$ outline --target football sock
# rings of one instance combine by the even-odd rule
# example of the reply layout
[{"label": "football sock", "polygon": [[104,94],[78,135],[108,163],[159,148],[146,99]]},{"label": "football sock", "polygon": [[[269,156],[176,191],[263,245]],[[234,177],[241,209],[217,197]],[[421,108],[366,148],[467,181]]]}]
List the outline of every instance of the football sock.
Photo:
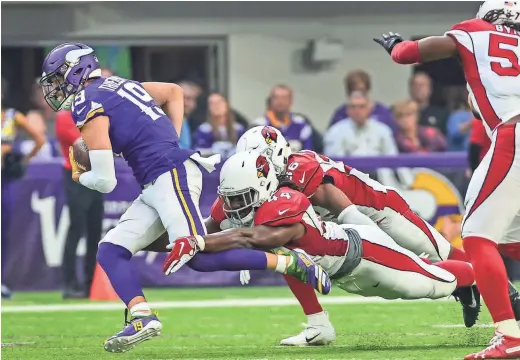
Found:
[{"label": "football sock", "polygon": [[129,304],[131,300],[138,296],[144,296],[140,282],[139,273],[135,268],[131,262],[132,253],[121,246],[106,242],[104,242],[99,245],[97,257],[98,262],[105,272],[113,288],[123,302],[127,305]]},{"label": "football sock", "polygon": [[212,253],[199,253],[190,260],[186,265],[196,271],[202,272],[225,271],[256,270],[263,270],[267,269],[267,260],[266,253],[262,251],[250,249],[231,249],[220,252]]},{"label": "football sock", "polygon": [[323,313],[323,308],[319,302],[316,294],[314,288],[310,285],[302,282],[293,277],[288,275],[283,275],[289,287],[293,294],[299,302],[305,314],[309,317],[319,313]]},{"label": "football sock", "polygon": [[433,264],[445,270],[446,270],[455,276],[457,280],[457,287],[468,287],[473,285],[475,281],[473,269],[471,265],[467,262],[451,260],[446,260]]},{"label": "football sock", "polygon": [[496,324],[500,323],[506,320],[514,319],[512,308],[510,302],[508,290],[508,280],[505,267],[497,248],[497,244],[485,238],[473,236],[468,236],[463,239],[463,246],[472,264],[476,282],[482,297],[488,308],[493,319]]},{"label": "football sock", "polygon": [[150,316],[152,312],[147,302],[140,302],[130,308],[130,313],[132,317],[143,317]]},{"label": "football sock", "polygon": [[517,338],[520,338],[520,329],[516,321],[517,320],[511,319],[510,319],[498,322],[495,324],[496,328],[497,331],[505,335]]},{"label": "football sock", "polygon": [[317,325],[332,326],[332,325],[329,320],[328,315],[326,312],[323,311],[318,313],[307,315],[308,323],[310,325]]}]

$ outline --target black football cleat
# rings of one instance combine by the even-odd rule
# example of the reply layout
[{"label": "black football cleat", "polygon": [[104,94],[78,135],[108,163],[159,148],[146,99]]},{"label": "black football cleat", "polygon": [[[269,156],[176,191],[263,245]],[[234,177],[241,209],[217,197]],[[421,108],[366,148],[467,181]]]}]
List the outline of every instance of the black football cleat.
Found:
[{"label": "black football cleat", "polygon": [[452,293],[455,299],[461,303],[463,311],[463,317],[465,326],[468,328],[472,327],[478,319],[478,315],[481,309],[481,304],[480,293],[476,285],[472,285],[474,286],[459,288]]}]

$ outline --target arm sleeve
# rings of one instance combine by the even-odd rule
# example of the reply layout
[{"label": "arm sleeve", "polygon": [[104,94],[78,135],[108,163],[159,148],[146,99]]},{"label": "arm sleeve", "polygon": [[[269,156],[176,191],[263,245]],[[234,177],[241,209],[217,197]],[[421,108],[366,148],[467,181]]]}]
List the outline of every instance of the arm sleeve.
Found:
[{"label": "arm sleeve", "polygon": [[82,174],[79,178],[79,182],[83,185],[91,189],[104,193],[108,193],[112,191],[117,184],[117,179],[115,175],[115,168],[112,150],[89,150],[89,156],[91,164],[91,170]]}]

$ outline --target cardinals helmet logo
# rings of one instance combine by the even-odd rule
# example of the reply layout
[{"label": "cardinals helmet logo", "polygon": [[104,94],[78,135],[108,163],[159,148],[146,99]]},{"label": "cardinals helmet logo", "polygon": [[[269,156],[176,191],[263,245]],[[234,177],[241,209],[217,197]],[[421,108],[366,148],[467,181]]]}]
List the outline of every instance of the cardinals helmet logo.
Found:
[{"label": "cardinals helmet logo", "polygon": [[278,138],[278,135],[274,129],[268,126],[266,126],[262,129],[261,133],[265,140],[268,145],[271,145],[272,143],[276,143]]},{"label": "cardinals helmet logo", "polygon": [[258,178],[262,177],[267,178],[270,168],[270,166],[267,160],[264,156],[258,156],[257,160],[256,161],[257,174]]}]

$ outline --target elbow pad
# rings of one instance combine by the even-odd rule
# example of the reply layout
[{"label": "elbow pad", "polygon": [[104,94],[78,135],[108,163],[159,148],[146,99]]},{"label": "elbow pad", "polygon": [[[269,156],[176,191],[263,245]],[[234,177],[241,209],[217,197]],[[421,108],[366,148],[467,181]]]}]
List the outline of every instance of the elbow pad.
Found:
[{"label": "elbow pad", "polygon": [[352,204],[344,209],[338,216],[338,222],[342,224],[367,225],[377,226],[368,216],[361,213],[354,204]]},{"label": "elbow pad", "polygon": [[115,175],[115,169],[112,150],[89,150],[89,155],[91,166],[91,170],[82,174],[79,178],[79,182],[83,185],[91,189],[104,193],[112,192],[117,184],[117,179]]}]

